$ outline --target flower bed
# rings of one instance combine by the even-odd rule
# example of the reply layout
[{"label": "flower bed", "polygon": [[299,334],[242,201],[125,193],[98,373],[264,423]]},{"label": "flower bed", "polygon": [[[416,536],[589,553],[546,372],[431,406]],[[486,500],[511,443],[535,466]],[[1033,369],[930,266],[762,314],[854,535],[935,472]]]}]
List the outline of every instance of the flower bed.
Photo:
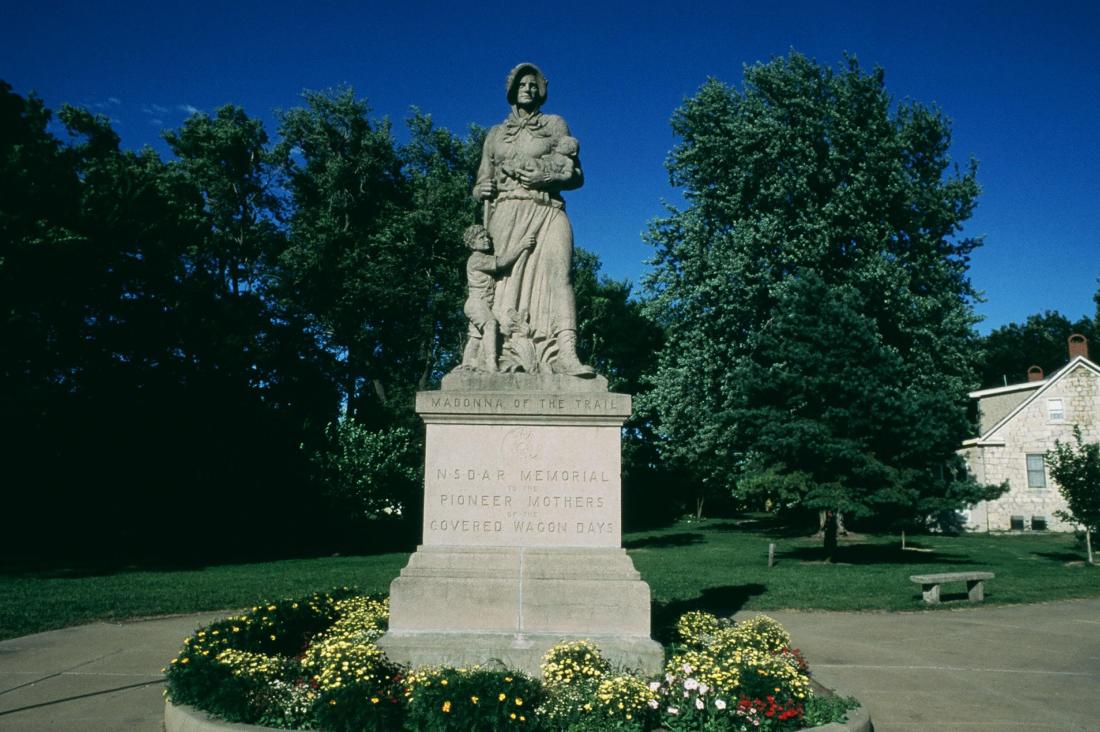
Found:
[{"label": "flower bed", "polygon": [[591,641],[575,641],[556,645],[543,659],[541,680],[499,667],[404,669],[390,662],[374,643],[385,632],[389,606],[384,598],[359,596],[346,588],[330,593],[265,604],[206,627],[186,640],[180,653],[166,669],[169,702],[198,708],[226,720],[283,729],[414,731],[466,730],[474,732],[521,728],[574,732],[667,730],[671,732],[753,730],[783,732],[842,719],[855,701],[815,695],[806,663],[781,625],[763,615],[738,623],[697,612],[685,614],[677,624],[678,643],[672,646],[664,676],[653,680],[611,666]]}]

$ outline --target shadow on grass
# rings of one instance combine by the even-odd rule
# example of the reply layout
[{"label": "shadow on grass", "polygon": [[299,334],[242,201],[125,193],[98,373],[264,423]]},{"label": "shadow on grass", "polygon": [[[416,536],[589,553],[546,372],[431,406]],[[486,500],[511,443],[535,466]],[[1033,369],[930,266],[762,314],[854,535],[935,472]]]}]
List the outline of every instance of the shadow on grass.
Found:
[{"label": "shadow on grass", "polygon": [[[898,545],[857,544],[837,547],[836,563],[841,564],[861,565],[884,564],[917,565],[937,564],[948,565],[973,565],[977,563],[967,557],[939,552],[931,552],[904,550]],[[778,560],[813,562],[823,562],[827,557],[823,546],[784,549],[778,553]]]},{"label": "shadow on grass", "polygon": [[1087,552],[1083,550],[1079,552],[1068,551],[1064,552],[1031,552],[1032,555],[1053,561],[1064,562],[1075,562],[1087,560]]},{"label": "shadow on grass", "polygon": [[702,534],[691,532],[682,532],[660,536],[646,537],[623,542],[623,548],[628,549],[682,547],[703,543],[704,539]]},{"label": "shadow on grass", "polygon": [[654,639],[663,644],[667,644],[673,640],[675,625],[680,616],[689,611],[706,611],[721,617],[731,615],[740,610],[751,597],[762,594],[766,591],[766,586],[758,583],[705,588],[699,596],[685,600],[676,600],[665,603],[652,603],[652,624]]},{"label": "shadow on grass", "polygon": [[698,526],[700,530],[719,532],[741,532],[764,536],[770,538],[800,538],[809,536],[813,534],[814,528],[807,524],[794,522],[769,515],[750,515],[742,518],[723,520],[710,520]]},{"label": "shadow on grass", "polygon": [[106,559],[102,560],[72,561],[56,560],[11,562],[0,564],[0,578],[47,580],[71,580],[114,576],[140,572],[166,573],[179,572],[191,572],[218,567],[244,565],[260,565],[274,562],[366,557],[386,554],[409,553],[416,548],[403,545],[388,549],[342,553],[310,552],[289,552],[253,555],[159,559],[149,558],[138,562]]},{"label": "shadow on grass", "polygon": [[358,534],[350,528],[331,532],[338,536],[354,536],[352,540],[325,543],[257,542],[247,545],[215,546],[199,541],[173,546],[167,551],[138,544],[126,547],[126,551],[106,550],[98,556],[93,553],[81,554],[75,550],[60,551],[53,557],[0,557],[0,577],[28,579],[75,579],[112,576],[134,572],[163,572],[192,571],[231,565],[263,564],[280,561],[372,556],[396,553],[410,553],[416,549],[420,535],[409,523],[390,520],[361,523]]}]

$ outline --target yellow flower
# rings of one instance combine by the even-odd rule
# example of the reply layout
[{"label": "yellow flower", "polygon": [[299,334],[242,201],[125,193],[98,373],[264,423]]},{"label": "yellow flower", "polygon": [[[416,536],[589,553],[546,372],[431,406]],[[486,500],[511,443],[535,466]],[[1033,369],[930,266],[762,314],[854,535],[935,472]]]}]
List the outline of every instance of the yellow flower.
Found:
[{"label": "yellow flower", "polygon": [[498,696],[498,701],[502,701],[502,702],[506,700],[506,694],[502,693],[501,692]]},{"label": "yellow flower", "polygon": [[380,700],[378,697],[371,697],[370,701],[371,701],[372,704],[378,704]]},{"label": "yellow flower", "polygon": [[472,703],[476,705],[479,701],[479,697],[475,695],[476,696],[471,696],[470,699],[471,703]]},{"label": "yellow flower", "polygon": [[516,697],[515,702],[516,706],[522,706],[523,702],[522,698]]},{"label": "yellow flower", "polygon": [[442,706],[442,711],[445,713],[449,713],[451,710],[451,701],[445,700]]}]

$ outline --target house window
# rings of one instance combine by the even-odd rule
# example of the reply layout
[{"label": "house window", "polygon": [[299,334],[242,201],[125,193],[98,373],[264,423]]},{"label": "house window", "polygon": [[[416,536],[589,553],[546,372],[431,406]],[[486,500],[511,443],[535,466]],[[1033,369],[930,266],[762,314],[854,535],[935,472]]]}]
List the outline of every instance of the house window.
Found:
[{"label": "house window", "polygon": [[1047,521],[1045,516],[1031,516],[1031,529],[1034,531],[1047,531]]},{"label": "house window", "polygon": [[1046,488],[1046,484],[1043,454],[1026,454],[1027,480],[1027,484],[1029,488],[1036,489],[1041,489]]},{"label": "house window", "polygon": [[1010,530],[1015,531],[1024,531],[1025,521],[1024,516],[1010,516]]},{"label": "house window", "polygon": [[1061,398],[1053,398],[1048,400],[1048,418],[1050,422],[1061,422],[1065,420],[1065,415],[1063,401]]}]

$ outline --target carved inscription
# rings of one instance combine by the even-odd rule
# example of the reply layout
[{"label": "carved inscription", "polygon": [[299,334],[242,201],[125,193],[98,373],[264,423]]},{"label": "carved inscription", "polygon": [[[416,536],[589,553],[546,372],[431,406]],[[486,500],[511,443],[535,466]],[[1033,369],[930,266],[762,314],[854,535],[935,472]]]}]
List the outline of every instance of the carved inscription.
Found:
[{"label": "carved inscription", "polygon": [[619,546],[620,483],[617,427],[595,427],[581,433],[572,428],[537,425],[490,425],[480,426],[430,425],[425,483],[424,543],[442,545],[539,546]]},{"label": "carved inscription", "polygon": [[423,411],[471,414],[557,414],[594,415],[617,414],[630,409],[625,395],[611,395],[598,397],[562,395],[507,396],[489,394],[451,394],[443,392],[431,394],[424,403]]}]

